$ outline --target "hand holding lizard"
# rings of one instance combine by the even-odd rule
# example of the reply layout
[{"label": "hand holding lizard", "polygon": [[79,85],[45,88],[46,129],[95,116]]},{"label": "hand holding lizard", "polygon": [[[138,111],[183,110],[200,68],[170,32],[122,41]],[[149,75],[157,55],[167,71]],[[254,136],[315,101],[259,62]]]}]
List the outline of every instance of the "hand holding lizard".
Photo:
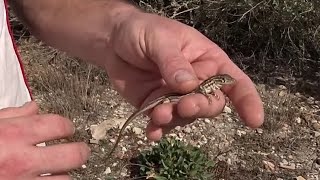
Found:
[{"label": "hand holding lizard", "polygon": [[[200,81],[217,74],[228,74],[235,78],[237,82],[234,86],[230,87],[222,88],[222,90],[231,100],[243,120],[248,126],[253,128],[258,127],[263,123],[264,116],[262,103],[253,83],[248,76],[233,63],[223,50],[196,30],[188,26],[173,20],[155,15],[138,12],[132,14],[118,29],[112,37],[111,41],[114,48],[114,54],[108,62],[106,68],[112,82],[121,95],[138,108],[152,100],[168,92],[173,92],[186,93],[191,91],[199,85]],[[165,104],[157,106],[151,114],[152,119],[147,126],[147,135],[150,140],[159,140],[163,134],[178,125],[184,125],[191,122],[198,117],[210,117],[218,115],[222,111],[224,104],[224,98],[214,103],[209,104],[206,98],[199,94],[195,94],[182,98],[176,107],[171,104]],[[222,92],[217,92],[219,96],[223,97]],[[187,121],[181,119],[191,119]]]}]

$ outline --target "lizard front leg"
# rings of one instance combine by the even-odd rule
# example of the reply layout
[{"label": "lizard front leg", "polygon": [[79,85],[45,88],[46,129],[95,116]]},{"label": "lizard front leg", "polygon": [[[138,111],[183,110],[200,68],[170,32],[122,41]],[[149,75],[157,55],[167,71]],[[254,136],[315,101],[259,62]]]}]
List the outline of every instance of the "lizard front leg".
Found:
[{"label": "lizard front leg", "polygon": [[209,92],[199,92],[202,94],[208,99],[209,104],[212,104],[213,101],[212,96],[213,96],[218,100],[220,100],[220,96],[213,90],[212,91],[208,93]]}]

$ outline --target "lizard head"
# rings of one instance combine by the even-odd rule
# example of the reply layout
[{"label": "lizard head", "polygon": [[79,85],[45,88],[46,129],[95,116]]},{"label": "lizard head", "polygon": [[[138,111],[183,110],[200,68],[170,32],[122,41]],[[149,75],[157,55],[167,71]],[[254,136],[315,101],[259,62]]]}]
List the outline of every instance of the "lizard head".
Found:
[{"label": "lizard head", "polygon": [[219,74],[221,75],[217,75],[214,77],[219,83],[224,85],[224,84],[226,85],[235,83],[236,81],[234,78],[227,74]]}]

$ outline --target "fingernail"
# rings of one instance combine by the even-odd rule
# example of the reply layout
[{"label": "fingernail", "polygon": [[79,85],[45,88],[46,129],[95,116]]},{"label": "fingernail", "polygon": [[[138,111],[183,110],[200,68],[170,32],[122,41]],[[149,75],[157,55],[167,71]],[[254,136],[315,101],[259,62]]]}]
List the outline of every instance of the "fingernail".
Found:
[{"label": "fingernail", "polygon": [[183,82],[189,81],[191,80],[195,80],[196,78],[189,72],[185,70],[178,70],[175,74],[175,78],[176,82],[180,83]]},{"label": "fingernail", "polygon": [[83,159],[82,158],[83,162],[83,163],[87,163],[86,162],[89,158],[91,154],[91,150],[89,146],[85,143],[84,142],[81,149],[80,147],[80,152]]}]

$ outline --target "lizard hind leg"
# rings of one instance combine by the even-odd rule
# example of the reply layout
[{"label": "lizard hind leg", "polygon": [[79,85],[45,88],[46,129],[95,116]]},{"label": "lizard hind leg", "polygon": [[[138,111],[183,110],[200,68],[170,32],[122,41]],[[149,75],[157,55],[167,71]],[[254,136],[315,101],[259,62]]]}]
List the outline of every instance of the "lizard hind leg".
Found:
[{"label": "lizard hind leg", "polygon": [[214,97],[218,100],[220,100],[220,96],[216,93],[213,91],[212,93]]},{"label": "lizard hind leg", "polygon": [[220,100],[220,96],[215,92],[218,88],[219,90],[219,87],[211,87],[211,91],[213,96],[218,100]]},{"label": "lizard hind leg", "polygon": [[207,99],[209,104],[212,104],[213,100],[212,101],[212,96],[210,94],[206,93],[200,93],[203,94]]},{"label": "lizard hind leg", "polygon": [[210,94],[202,94],[205,95],[208,100],[209,104],[212,104],[213,103],[213,99],[212,96],[213,96],[218,100],[220,100],[220,96],[216,93],[214,91]]}]

